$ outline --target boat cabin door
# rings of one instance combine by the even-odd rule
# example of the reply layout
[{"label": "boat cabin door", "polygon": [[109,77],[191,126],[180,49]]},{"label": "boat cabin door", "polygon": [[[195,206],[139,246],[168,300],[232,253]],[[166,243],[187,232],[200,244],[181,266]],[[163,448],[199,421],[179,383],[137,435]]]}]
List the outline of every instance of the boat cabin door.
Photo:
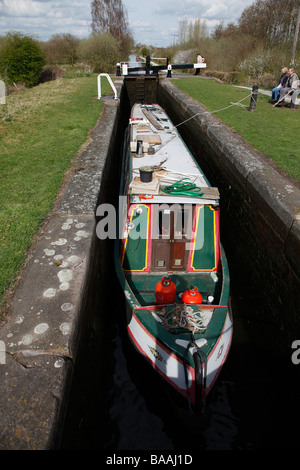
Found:
[{"label": "boat cabin door", "polygon": [[185,271],[187,267],[188,257],[189,252],[187,245],[190,241],[190,237],[188,236],[191,232],[192,216],[192,205],[186,206],[177,205],[169,206],[165,204],[154,206],[152,232],[152,244],[151,271]]}]

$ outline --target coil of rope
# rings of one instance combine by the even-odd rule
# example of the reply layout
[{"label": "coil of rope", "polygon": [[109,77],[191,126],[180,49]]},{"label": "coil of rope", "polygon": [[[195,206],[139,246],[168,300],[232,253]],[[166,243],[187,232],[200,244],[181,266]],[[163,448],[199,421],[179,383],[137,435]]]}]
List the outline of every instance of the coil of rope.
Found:
[{"label": "coil of rope", "polygon": [[166,188],[161,188],[164,193],[171,195],[182,195],[190,197],[202,197],[203,195],[202,189],[198,187],[188,178],[183,178],[172,184],[171,185],[164,187]]}]

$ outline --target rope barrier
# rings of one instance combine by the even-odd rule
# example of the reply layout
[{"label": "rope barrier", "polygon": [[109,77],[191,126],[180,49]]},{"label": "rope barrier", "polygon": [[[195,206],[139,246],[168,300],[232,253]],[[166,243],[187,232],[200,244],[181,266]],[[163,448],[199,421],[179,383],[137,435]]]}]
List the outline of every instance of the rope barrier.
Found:
[{"label": "rope barrier", "polygon": [[[252,98],[253,92],[251,92],[251,93],[237,102],[233,102],[228,106],[217,110],[211,111],[202,111],[198,113],[195,114],[189,118],[173,127],[175,129],[181,125],[185,124],[185,123],[199,115],[210,114],[212,114],[220,112],[228,109],[234,106],[242,107],[243,108],[247,108],[247,106],[246,105],[242,105],[241,102],[246,100],[247,99],[251,96]],[[177,135],[170,132],[171,136],[167,141],[159,145],[159,147],[157,148],[155,153],[163,147],[173,139]]]},{"label": "rope barrier", "polygon": [[174,127],[176,128],[194,118],[199,115],[208,114],[212,114],[220,112],[228,109],[234,106],[237,106],[246,107],[245,105],[241,105],[240,103],[245,100],[252,96],[253,93],[252,92],[244,98],[235,103],[231,102],[232,103],[228,106],[214,111],[202,111],[198,113],[195,114],[189,118],[184,121],[183,121],[175,126]]}]

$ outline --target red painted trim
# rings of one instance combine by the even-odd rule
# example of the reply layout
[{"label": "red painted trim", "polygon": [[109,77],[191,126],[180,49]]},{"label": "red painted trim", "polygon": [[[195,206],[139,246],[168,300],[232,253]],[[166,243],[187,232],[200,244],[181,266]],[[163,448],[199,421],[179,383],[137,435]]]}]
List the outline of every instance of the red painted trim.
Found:
[{"label": "red painted trim", "polygon": [[[147,310],[159,310],[165,307],[173,305],[183,305],[183,303],[181,304],[160,304],[148,306],[134,308],[134,311]],[[198,306],[205,309],[205,308],[210,309],[217,309],[224,308],[228,309],[228,306],[217,305],[209,304],[192,304],[190,305],[197,306]],[[188,305],[190,304],[185,304]]]}]

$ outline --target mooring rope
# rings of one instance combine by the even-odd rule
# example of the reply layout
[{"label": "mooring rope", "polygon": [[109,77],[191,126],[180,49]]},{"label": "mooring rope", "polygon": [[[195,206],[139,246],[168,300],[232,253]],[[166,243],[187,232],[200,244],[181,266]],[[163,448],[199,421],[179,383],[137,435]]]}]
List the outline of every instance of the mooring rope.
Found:
[{"label": "mooring rope", "polygon": [[199,115],[208,114],[212,114],[220,112],[228,109],[234,106],[242,106],[243,108],[247,106],[243,105],[240,105],[241,102],[249,98],[250,97],[252,97],[253,93],[251,92],[250,94],[238,101],[234,103],[235,102],[231,102],[231,104],[223,108],[217,110],[211,111],[202,111],[195,114],[189,118],[184,121],[183,121],[175,126],[174,127],[176,128],[194,118]]},{"label": "mooring rope", "polygon": [[199,332],[204,332],[206,329],[210,320],[210,316],[206,315],[199,311],[194,311],[191,307],[184,305],[177,305],[167,313],[163,315],[162,319],[163,321],[163,325],[166,329],[170,330],[178,328],[188,329],[194,333]]},{"label": "mooring rope", "polygon": [[[201,391],[200,389],[201,396],[195,396],[195,404],[198,411],[204,412],[205,410],[206,379],[207,377],[207,357],[205,353],[198,347],[195,341],[194,335],[195,334],[191,333],[191,339],[185,351],[183,358],[183,364],[185,377],[185,381],[187,393],[187,399],[190,413],[192,413],[192,407],[190,393],[187,367],[188,363],[187,359],[188,355],[190,349],[197,350],[192,353],[194,362],[195,374],[195,382],[196,380],[196,367],[199,367],[195,360],[194,356],[195,354],[199,357],[200,365],[198,372],[200,376],[201,386]],[[197,390],[195,387],[195,393]]]}]

